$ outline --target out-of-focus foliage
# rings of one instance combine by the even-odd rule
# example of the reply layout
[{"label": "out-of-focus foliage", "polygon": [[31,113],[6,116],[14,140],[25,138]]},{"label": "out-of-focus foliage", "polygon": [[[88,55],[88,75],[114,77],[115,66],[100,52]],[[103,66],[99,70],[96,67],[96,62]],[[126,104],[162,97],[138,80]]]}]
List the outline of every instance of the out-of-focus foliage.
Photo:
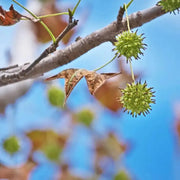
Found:
[{"label": "out-of-focus foliage", "polygon": [[63,147],[64,146],[66,142],[67,136],[66,134],[62,135],[57,134],[57,133],[52,130],[35,130],[28,132],[27,135],[30,139],[32,143],[33,147],[33,150],[40,150],[44,148],[44,146],[45,146],[49,143],[56,143],[56,142],[60,144]]},{"label": "out-of-focus foliage", "polygon": [[8,138],[4,140],[3,145],[3,147],[5,150],[6,151],[10,154],[12,155],[16,153],[20,148],[20,144],[18,138],[15,136],[10,136],[12,137],[8,137]]},{"label": "out-of-focus foliage", "polygon": [[[56,37],[61,33],[68,24],[68,23],[69,22],[65,21],[64,16],[54,16],[52,17],[47,17],[42,19],[45,24],[47,25],[54,35]],[[61,12],[61,10],[56,5],[56,1],[54,0],[46,1],[48,0],[41,0],[42,4],[42,9],[39,11],[38,15],[40,16],[42,15],[53,14]],[[47,32],[42,25],[38,22],[37,23],[33,23],[34,26],[36,31],[36,36],[39,42],[44,43],[51,41],[51,38]],[[74,35],[75,31],[74,29],[72,30],[66,34],[67,35],[63,38],[62,42],[65,44],[69,43],[70,40],[73,35]]]},{"label": "out-of-focus foliage", "polygon": [[47,142],[49,143],[45,144],[43,148],[42,149],[42,150],[45,155],[50,161],[54,161],[57,162],[59,160],[60,154],[62,150],[62,149],[58,143],[56,142]]},{"label": "out-of-focus foliage", "polygon": [[114,180],[130,180],[130,178],[126,172],[121,170],[121,171],[116,174],[114,178]]},{"label": "out-of-focus foliage", "polygon": [[76,114],[78,122],[79,122],[85,125],[86,126],[90,126],[95,116],[93,112],[89,109],[84,109],[82,110]]},{"label": "out-of-focus foliage", "polygon": [[65,95],[63,91],[58,87],[54,86],[53,86],[49,88],[47,94],[48,92],[48,98],[51,105],[57,107],[63,108],[64,103],[65,99]]}]

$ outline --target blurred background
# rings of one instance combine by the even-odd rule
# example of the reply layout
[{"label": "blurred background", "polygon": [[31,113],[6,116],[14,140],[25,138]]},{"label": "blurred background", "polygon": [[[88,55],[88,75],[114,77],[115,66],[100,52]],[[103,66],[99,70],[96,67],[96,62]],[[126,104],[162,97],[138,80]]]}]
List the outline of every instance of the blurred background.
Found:
[{"label": "blurred background", "polygon": [[[112,43],[105,43],[93,49],[68,65],[63,66],[47,73],[39,79],[25,81],[0,88],[0,179],[9,179],[14,180],[19,179],[42,180],[112,180],[180,180],[180,151],[179,147],[180,129],[180,75],[179,70],[180,64],[179,57],[180,27],[179,14],[168,13],[138,28],[138,33],[145,33],[145,42],[148,46],[140,60],[132,62],[136,77],[147,82],[148,86],[154,87],[156,98],[156,104],[152,106],[152,111],[146,117],[142,116],[135,118],[123,111],[120,104],[115,101],[113,85],[117,83],[117,79],[107,82],[100,90],[95,97],[91,96],[88,90],[86,82],[83,78],[73,90],[67,101],[65,108],[63,108],[64,96],[64,79],[56,80],[44,83],[45,78],[69,68],[83,68],[91,71],[102,65],[114,56]],[[50,43],[49,37],[38,23],[34,24],[24,20],[12,26],[0,26],[0,63],[1,67],[33,61]],[[59,48],[63,48],[74,41],[78,36],[84,37],[94,31],[104,27],[115,20],[120,6],[129,1],[100,1],[82,0],[74,17],[79,20],[79,25],[72,30],[61,42]],[[67,11],[68,7],[72,9],[78,0],[19,0],[23,5],[38,15]],[[124,58],[118,58],[99,72],[124,72],[124,82],[119,82],[119,87],[130,78],[129,68]],[[54,33],[57,36],[67,24],[69,18],[65,15],[43,19],[44,21]],[[155,5],[157,1],[153,0],[147,1],[135,0],[128,10],[129,14]],[[12,3],[19,13],[28,14],[10,0],[0,0],[0,5],[7,11]]]}]

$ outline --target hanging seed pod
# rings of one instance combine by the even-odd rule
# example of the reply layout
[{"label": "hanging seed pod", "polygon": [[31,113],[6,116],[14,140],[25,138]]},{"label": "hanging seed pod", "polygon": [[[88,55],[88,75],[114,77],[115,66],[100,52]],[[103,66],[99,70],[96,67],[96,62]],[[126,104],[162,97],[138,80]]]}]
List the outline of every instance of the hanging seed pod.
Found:
[{"label": "hanging seed pod", "polygon": [[155,103],[155,100],[153,99],[154,95],[154,93],[152,90],[152,88],[147,88],[147,86],[146,81],[144,84],[140,84],[142,83],[140,82],[137,83],[127,84],[127,86],[126,88],[122,90],[123,95],[120,99],[121,103],[122,103],[125,110],[126,111],[132,115],[133,117],[135,116],[136,118],[138,114],[139,115],[143,114],[144,116],[149,113],[150,109],[151,111],[151,105],[149,104]]},{"label": "hanging seed pod", "polygon": [[144,34],[138,35],[137,36],[137,31],[135,32],[126,31],[121,34],[119,34],[116,38],[117,42],[115,42],[115,46],[116,46],[115,50],[121,55],[125,56],[128,59],[126,60],[131,60],[133,56],[136,59],[140,58],[139,57],[139,55],[143,55],[142,50],[145,50],[147,45],[143,43],[144,38],[143,35]]}]

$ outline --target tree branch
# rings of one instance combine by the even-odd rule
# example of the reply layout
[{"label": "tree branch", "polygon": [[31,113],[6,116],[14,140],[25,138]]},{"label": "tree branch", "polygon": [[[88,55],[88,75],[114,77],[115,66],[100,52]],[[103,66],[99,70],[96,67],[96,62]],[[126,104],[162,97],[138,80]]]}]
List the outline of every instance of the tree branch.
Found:
[{"label": "tree branch", "polygon": [[69,20],[70,18],[69,23],[66,27],[60,34],[56,39],[56,41],[52,43],[49,47],[45,49],[41,55],[31,64],[24,70],[20,73],[19,74],[20,76],[24,76],[30,72],[33,68],[35,66],[44,58],[55,51],[56,51],[57,48],[59,43],[63,38],[71,29],[77,25],[78,21],[79,20],[72,20],[72,18],[70,15]]},{"label": "tree branch", "polygon": [[[46,57],[30,71],[30,73],[24,76],[20,76],[20,72],[21,72],[28,67],[30,63],[27,63],[23,65],[17,67],[15,66],[14,68],[6,69],[0,72],[0,86],[3,86],[9,84],[36,77],[43,75],[44,73],[63,65],[69,63],[90,50],[103,43],[108,41],[112,42],[115,36],[123,31],[127,30],[127,27],[126,18],[123,18],[122,22],[122,26],[118,29],[117,28],[117,21],[115,21],[110,24],[102,29],[98,30],[87,36],[73,43],[62,50],[59,50],[50,55]],[[130,26],[132,29],[140,26],[164,14],[166,14],[165,13],[160,6],[155,6],[148,9],[143,10],[132,14],[129,17]]]}]

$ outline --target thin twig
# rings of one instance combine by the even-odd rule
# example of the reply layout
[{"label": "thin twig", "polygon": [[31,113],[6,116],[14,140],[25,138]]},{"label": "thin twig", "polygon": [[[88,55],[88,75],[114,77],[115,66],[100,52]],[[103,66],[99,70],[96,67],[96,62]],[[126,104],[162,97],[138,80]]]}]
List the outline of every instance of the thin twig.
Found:
[{"label": "thin twig", "polygon": [[49,47],[45,49],[37,59],[24,70],[22,70],[22,73],[21,71],[20,76],[24,76],[30,72],[33,68],[36,65],[44,58],[55,51],[56,51],[57,48],[59,43],[62,39],[71,29],[77,25],[78,21],[79,20],[76,20],[72,21],[72,17],[70,16],[69,15],[70,22],[66,27],[60,34],[56,39],[56,41],[52,43]]},{"label": "thin twig", "polygon": [[[123,7],[120,7],[119,12],[118,12],[118,16],[117,16],[117,30],[119,30],[120,26],[122,25],[122,19],[126,8],[128,9],[128,7],[131,5],[132,2],[133,2],[133,0],[131,0],[127,5],[124,4]],[[125,7],[127,7],[125,8]]]},{"label": "thin twig", "polygon": [[18,67],[18,64],[10,66],[7,67],[1,68],[0,67],[0,71],[2,71],[12,69]]},{"label": "thin twig", "polygon": [[117,29],[119,30],[121,26],[123,17],[125,10],[125,6],[121,7],[120,7],[117,18]]},{"label": "thin twig", "polygon": [[68,24],[68,25],[63,31],[56,39],[56,42],[53,44],[57,46],[55,47],[57,47],[59,43],[62,39],[71,29],[77,25],[78,21],[79,20],[74,20],[74,21]]}]

